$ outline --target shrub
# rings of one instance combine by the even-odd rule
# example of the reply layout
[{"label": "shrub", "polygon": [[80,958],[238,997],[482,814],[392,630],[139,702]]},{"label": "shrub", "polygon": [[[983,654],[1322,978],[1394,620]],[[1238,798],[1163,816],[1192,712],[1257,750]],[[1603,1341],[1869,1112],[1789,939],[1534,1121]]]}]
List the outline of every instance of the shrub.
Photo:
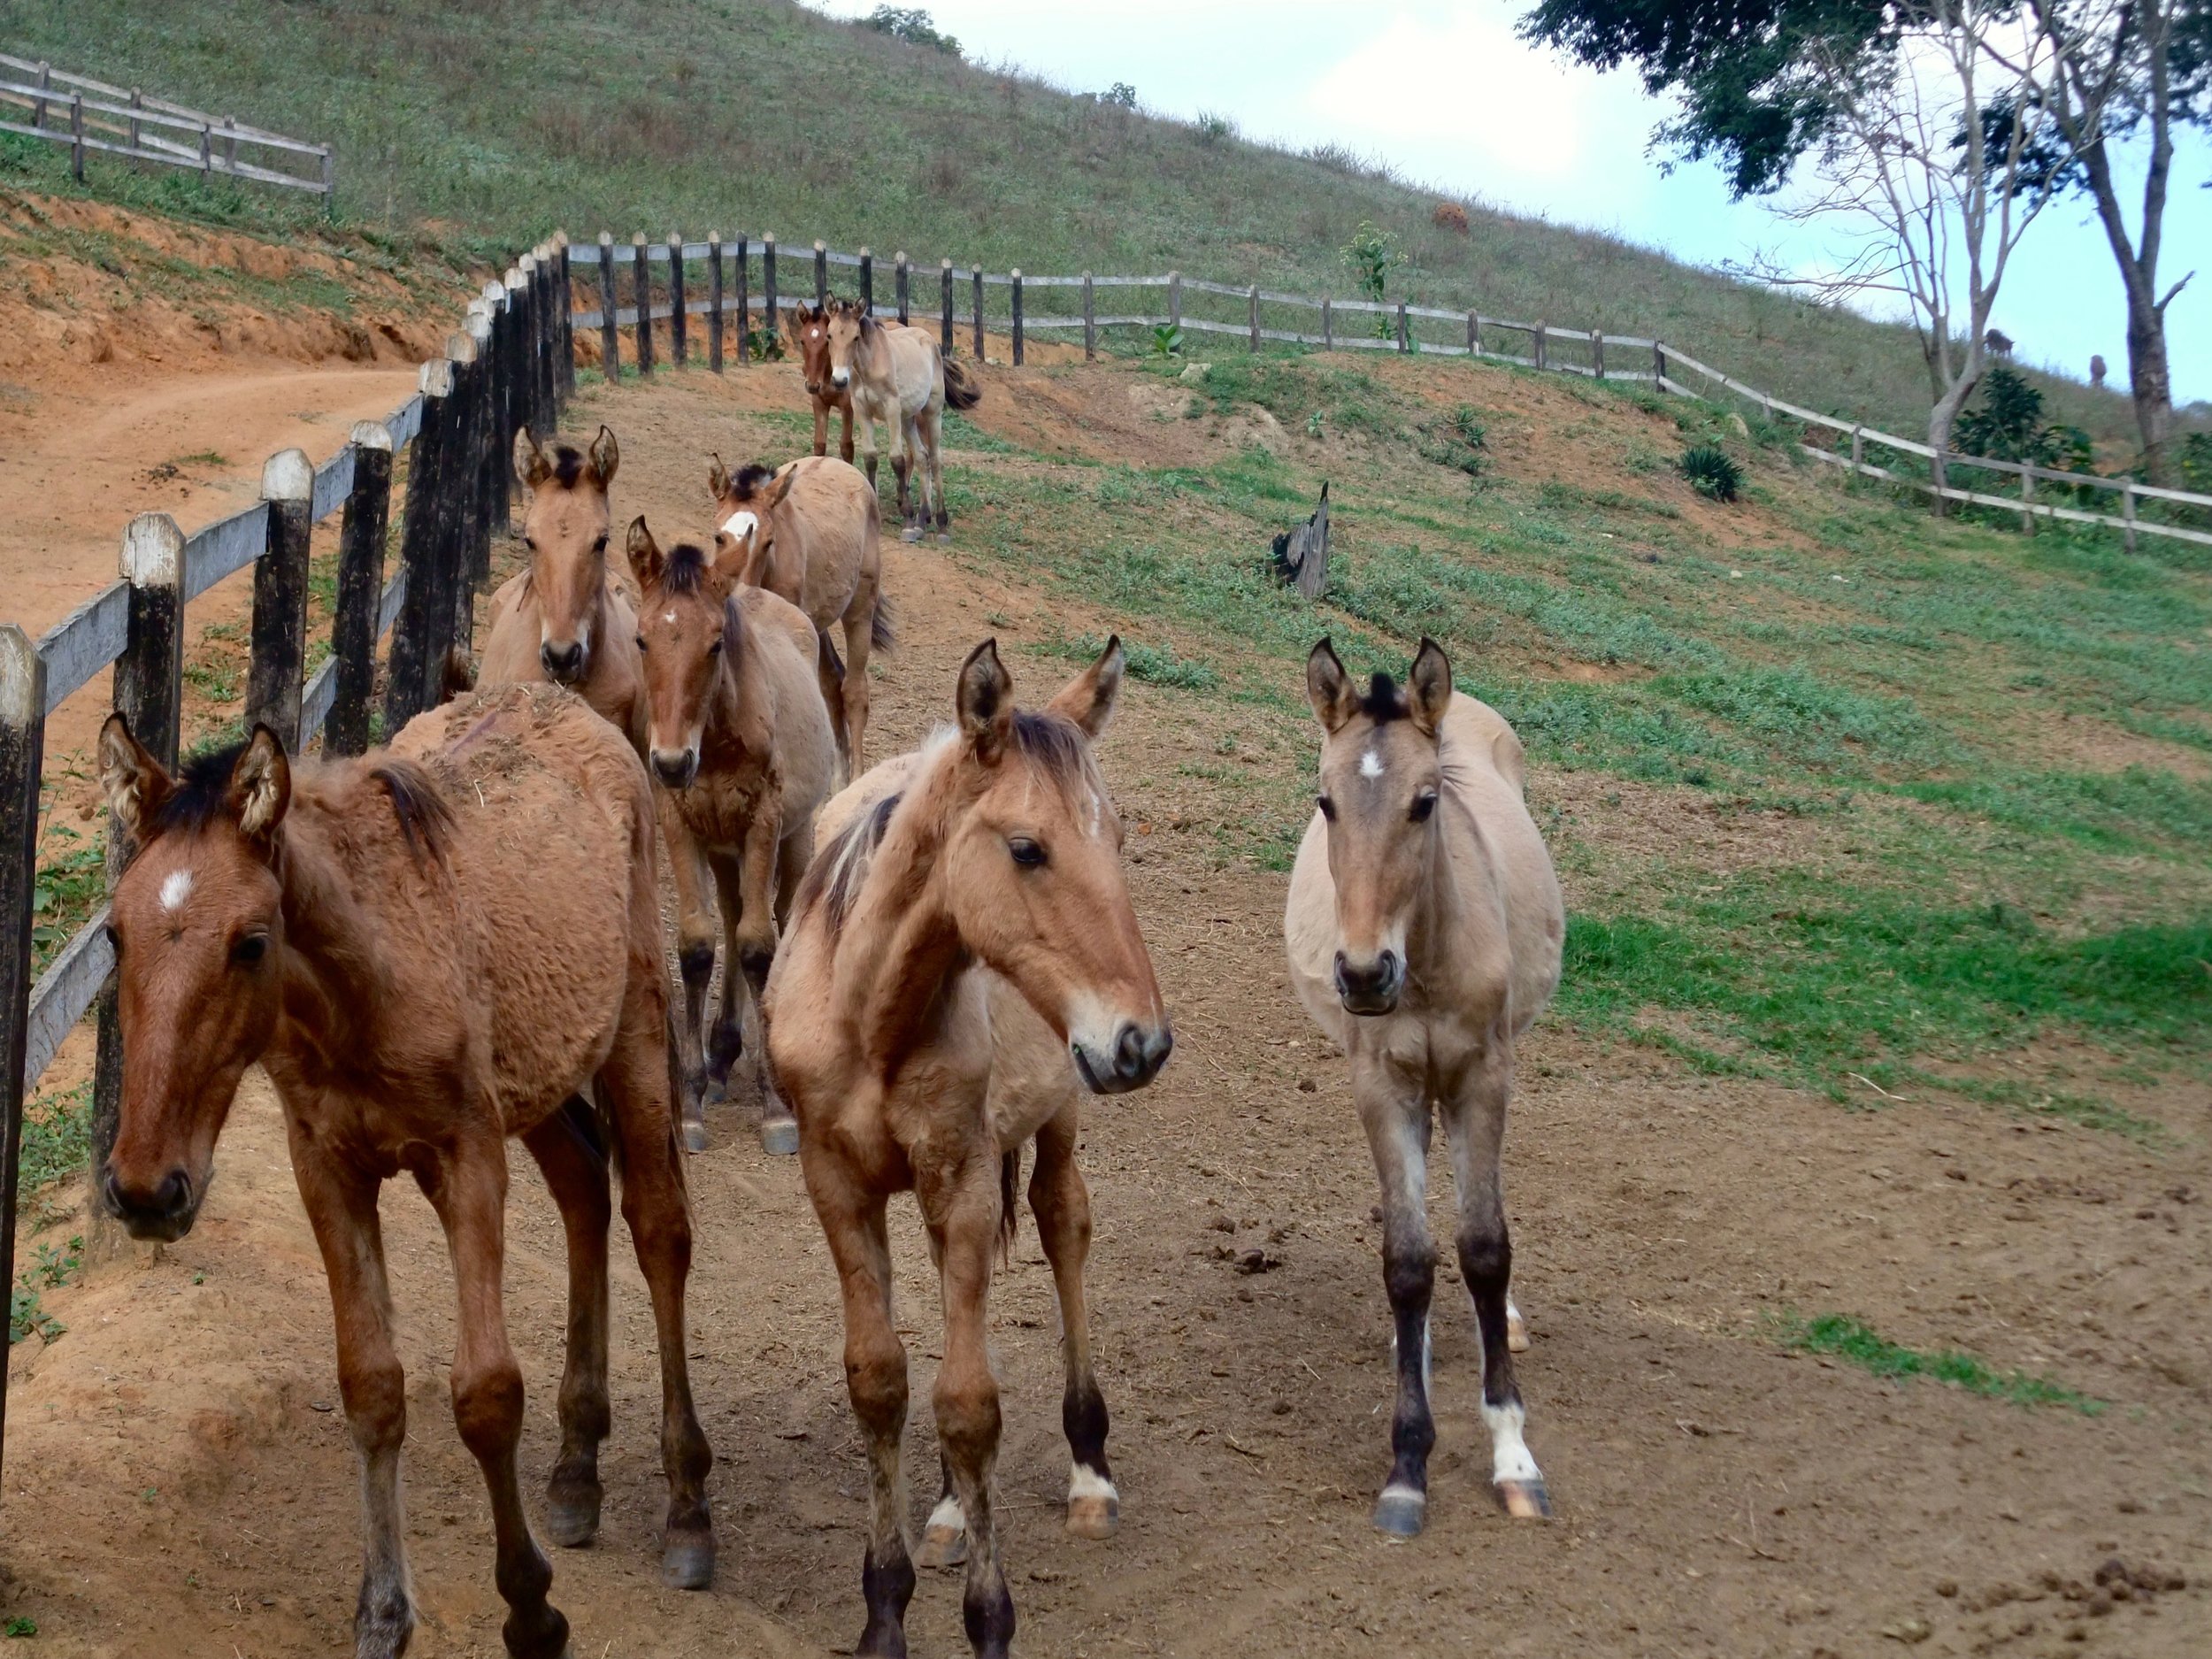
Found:
[{"label": "shrub", "polygon": [[1446,201],[1436,204],[1432,212],[1432,223],[1437,227],[1463,236],[1471,235],[1470,219],[1466,208],[1457,202]]},{"label": "shrub", "polygon": [[1184,337],[1181,328],[1171,324],[1156,325],[1153,329],[1149,352],[1152,356],[1164,359],[1180,356],[1184,348]]},{"label": "shrub", "polygon": [[911,44],[927,47],[957,58],[962,55],[960,44],[956,39],[938,30],[927,10],[880,4],[861,22],[863,27]]},{"label": "shrub", "polygon": [[1133,111],[1137,107],[1138,100],[1136,89],[1132,83],[1116,81],[1109,90],[1100,96],[1100,103]]},{"label": "shrub", "polygon": [[1213,142],[1233,136],[1237,130],[1234,122],[1226,117],[1211,111],[1201,111],[1196,119],[1195,125],[1198,134],[1205,142]]},{"label": "shrub", "polygon": [[1992,369],[1982,383],[1980,406],[1962,412],[1954,425],[1953,443],[1962,453],[2064,470],[2088,470],[2093,457],[2087,434],[2073,426],[2042,425],[2043,396],[2023,375],[2006,366]]},{"label": "shrub", "polygon": [[1694,489],[1709,498],[1724,502],[1736,501],[1744,479],[1740,466],[1717,444],[1707,442],[1691,447],[1682,457],[1678,465],[1684,476]]}]

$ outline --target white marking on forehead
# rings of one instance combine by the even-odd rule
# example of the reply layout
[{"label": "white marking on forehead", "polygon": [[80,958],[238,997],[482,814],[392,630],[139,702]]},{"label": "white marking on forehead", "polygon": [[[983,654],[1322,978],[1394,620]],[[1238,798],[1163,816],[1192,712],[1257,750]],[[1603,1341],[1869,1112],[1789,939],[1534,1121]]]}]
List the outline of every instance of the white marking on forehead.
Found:
[{"label": "white marking on forehead", "polygon": [[757,529],[759,518],[750,511],[740,511],[733,513],[725,522],[721,529],[734,540],[742,541],[749,539]]},{"label": "white marking on forehead", "polygon": [[1359,768],[1361,776],[1369,780],[1379,779],[1383,774],[1383,766],[1376,749],[1371,749],[1363,753]]},{"label": "white marking on forehead", "polygon": [[678,613],[673,609],[664,614],[664,622],[672,625],[678,621]]},{"label": "white marking on forehead", "polygon": [[165,910],[173,913],[180,911],[186,904],[193,885],[192,874],[188,870],[180,869],[172,872],[165,879],[159,891],[159,901]]}]

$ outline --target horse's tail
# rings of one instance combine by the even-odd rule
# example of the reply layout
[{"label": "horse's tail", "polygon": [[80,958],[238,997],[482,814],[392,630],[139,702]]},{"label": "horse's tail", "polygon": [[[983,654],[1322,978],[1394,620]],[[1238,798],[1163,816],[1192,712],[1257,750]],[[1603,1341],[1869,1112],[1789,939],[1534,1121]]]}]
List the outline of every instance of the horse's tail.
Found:
[{"label": "horse's tail", "polygon": [[818,627],[818,682],[833,733],[843,733],[845,722],[843,687],[847,669],[827,630]]},{"label": "horse's tail", "polygon": [[1023,1149],[1019,1146],[1002,1154],[1000,1181],[1002,1206],[997,1238],[1001,1265],[1010,1265],[1012,1249],[1018,1229],[1018,1202]]},{"label": "horse's tail", "polygon": [[450,701],[474,689],[477,682],[478,668],[469,653],[462,647],[455,646],[449,652],[442,671],[440,702]]},{"label": "horse's tail", "polygon": [[871,620],[871,639],[873,650],[888,651],[895,646],[896,641],[893,610],[887,595],[879,588]]},{"label": "horse's tail", "polygon": [[962,360],[948,357],[942,359],[942,370],[945,382],[947,404],[952,409],[964,410],[972,408],[980,401],[982,391],[980,380]]}]

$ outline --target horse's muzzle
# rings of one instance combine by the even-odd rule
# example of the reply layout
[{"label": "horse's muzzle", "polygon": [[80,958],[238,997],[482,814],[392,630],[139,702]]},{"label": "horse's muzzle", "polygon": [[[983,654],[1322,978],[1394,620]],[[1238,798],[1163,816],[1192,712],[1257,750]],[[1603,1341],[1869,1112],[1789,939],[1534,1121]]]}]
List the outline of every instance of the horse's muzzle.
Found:
[{"label": "horse's muzzle", "polygon": [[1403,961],[1394,950],[1385,949],[1370,963],[1356,964],[1340,950],[1334,956],[1335,984],[1341,1005],[1354,1016],[1380,1016],[1394,1012],[1406,978]]},{"label": "horse's muzzle", "polygon": [[1094,1094],[1110,1094],[1133,1091],[1148,1084],[1166,1063],[1174,1045],[1171,1029],[1165,1024],[1148,1030],[1132,1022],[1124,1022],[1117,1032],[1110,1053],[1102,1055],[1079,1040],[1070,1039],[1070,1054],[1086,1087]]},{"label": "horse's muzzle", "polygon": [[561,642],[548,641],[541,645],[541,662],[547,674],[555,683],[565,686],[572,685],[583,677],[587,664],[586,649],[581,641]]},{"label": "horse's muzzle", "polygon": [[665,787],[672,789],[681,789],[688,787],[695,778],[699,766],[699,755],[696,749],[688,748],[672,752],[654,748],[650,754],[651,764],[656,778]]},{"label": "horse's muzzle", "polygon": [[172,1170],[151,1189],[125,1185],[111,1169],[100,1182],[100,1193],[106,1209],[134,1239],[167,1242],[176,1241],[188,1233],[196,1218],[199,1198],[188,1174],[180,1168]]},{"label": "horse's muzzle", "polygon": [[850,378],[849,371],[845,370],[833,370],[831,376],[833,386],[842,390],[849,385]]}]

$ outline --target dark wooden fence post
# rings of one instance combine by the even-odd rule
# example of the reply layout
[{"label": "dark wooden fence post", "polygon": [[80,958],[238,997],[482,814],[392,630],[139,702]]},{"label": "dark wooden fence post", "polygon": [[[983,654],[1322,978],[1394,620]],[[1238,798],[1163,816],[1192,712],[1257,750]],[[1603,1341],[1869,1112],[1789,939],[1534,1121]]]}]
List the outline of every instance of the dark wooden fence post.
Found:
[{"label": "dark wooden fence post", "polygon": [[[42,130],[48,125],[49,104],[45,97],[33,99],[33,127]],[[37,87],[43,92],[50,88],[50,65],[42,59],[37,65],[36,79]]]},{"label": "dark wooden fence post", "polygon": [[1590,334],[1594,369],[1594,378],[1601,382],[1605,380],[1604,344],[1605,339],[1601,328],[1594,328]]},{"label": "dark wooden fence post", "polygon": [[509,460],[512,438],[502,413],[500,364],[494,309],[488,304],[472,307],[465,326],[479,365],[473,402],[477,436],[468,488],[473,506],[469,565],[472,580],[480,583],[488,577],[493,535],[507,534],[511,476]]},{"label": "dark wooden fence post", "polygon": [[565,231],[557,234],[555,240],[554,283],[555,295],[557,419],[572,399],[575,388],[573,341],[573,307],[571,242]]},{"label": "dark wooden fence post", "polygon": [[672,232],[668,239],[672,334],[671,349],[671,365],[680,369],[687,364],[687,318],[685,295],[684,244],[680,233]]},{"label": "dark wooden fence post", "polygon": [[[19,626],[0,623],[0,1284],[15,1285],[14,1243],[19,1184],[19,1153],[25,1086],[45,703],[45,669],[35,643]],[[0,1368],[0,1448],[4,1447],[6,1378]]]},{"label": "dark wooden fence post", "polygon": [[722,246],[719,233],[714,232],[708,238],[708,361],[710,372],[719,373],[724,371],[724,275]]},{"label": "dark wooden fence post", "polygon": [[985,324],[985,274],[979,265],[972,269],[972,334],[974,355],[979,364],[984,363],[986,356]]},{"label": "dark wooden fence post", "polygon": [[[173,772],[179,754],[181,703],[184,537],[172,516],[146,512],[132,519],[123,535],[119,573],[130,586],[127,645],[113,671],[112,696],[115,710],[125,716],[135,738],[154,758]],[[90,1162],[95,1171],[104,1165],[113,1147],[119,1122],[122,1054],[115,987],[111,977],[96,1001],[98,1020]],[[107,879],[111,889],[133,852],[119,825],[111,817],[108,826]]]},{"label": "dark wooden fence post", "polygon": [[1259,291],[1256,284],[1248,289],[1248,349],[1256,355],[1260,349],[1261,344],[1259,307]]},{"label": "dark wooden fence post", "polygon": [[828,297],[827,252],[825,242],[818,239],[813,243],[815,288],[815,303],[818,307],[826,305]]},{"label": "dark wooden fence post", "polygon": [[385,731],[393,737],[424,707],[426,676],[434,626],[436,578],[434,572],[442,508],[440,476],[448,421],[447,408],[452,380],[452,365],[442,357],[424,363],[419,379],[423,399],[419,426],[412,442],[403,521],[401,556],[408,581],[389,649],[385,702]]},{"label": "dark wooden fence post", "polygon": [[955,325],[955,283],[953,262],[946,257],[941,264],[941,350],[949,353],[954,348]]},{"label": "dark wooden fence post", "polygon": [[427,698],[434,704],[442,687],[444,659],[452,647],[468,648],[472,638],[472,589],[480,561],[488,571],[489,539],[484,521],[484,459],[498,424],[489,396],[496,369],[472,332],[457,332],[446,341],[447,357],[453,365],[454,390],[449,403],[451,476],[448,534],[451,543],[451,575],[446,589],[448,603],[435,660],[437,672],[427,679]]},{"label": "dark wooden fence post", "polygon": [[872,270],[872,256],[870,248],[864,246],[859,250],[858,279],[859,298],[864,312],[872,313],[873,306]]},{"label": "dark wooden fence post", "polygon": [[[1663,342],[1655,340],[1653,348],[1655,389],[1664,391],[1664,381],[1668,379],[1666,357]],[[1855,453],[1855,461],[1858,458]]]},{"label": "dark wooden fence post", "polygon": [[1325,296],[1321,302],[1322,334],[1325,351],[1333,349],[1333,302]]},{"label": "dark wooden fence post", "polygon": [[1024,363],[1024,326],[1023,278],[1018,267],[1010,272],[1011,356],[1013,364],[1018,367]]},{"label": "dark wooden fence post", "polygon": [[314,468],[304,451],[296,448],[278,452],[265,463],[261,495],[267,507],[265,549],[255,565],[249,678],[245,717],[249,726],[266,725],[278,734],[288,753],[298,754],[303,742],[300,726]]},{"label": "dark wooden fence post", "polygon": [[385,547],[388,528],[393,443],[389,430],[380,422],[365,421],[355,424],[349,438],[354,452],[353,480],[342,520],[333,638],[335,659],[334,697],[323,733],[326,756],[358,756],[368,748],[375,647],[381,604]]},{"label": "dark wooden fence post", "polygon": [[1096,333],[1094,284],[1092,273],[1087,270],[1082,274],[1082,295],[1085,351],[1086,360],[1094,360],[1096,356]]},{"label": "dark wooden fence post", "polygon": [[1533,364],[1536,368],[1540,370],[1547,367],[1547,325],[1540,319],[1532,329]]},{"label": "dark wooden fence post", "polygon": [[1466,330],[1467,351],[1471,357],[1480,357],[1479,324],[1478,313],[1473,308],[1470,308],[1466,316]]},{"label": "dark wooden fence post", "polygon": [[1411,352],[1412,347],[1410,340],[1407,303],[1402,299],[1396,307],[1396,324],[1397,349],[1402,353]]},{"label": "dark wooden fence post", "polygon": [[749,244],[748,239],[741,235],[735,244],[734,264],[735,280],[735,309],[737,319],[736,360],[741,366],[749,364],[750,357],[749,334],[751,328],[749,307]]},{"label": "dark wooden fence post", "polygon": [[1171,272],[1168,275],[1169,318],[1171,328],[1180,329],[1182,317],[1180,273]]},{"label": "dark wooden fence post", "polygon": [[778,309],[777,253],[776,238],[771,234],[763,234],[764,311],[763,327],[765,339],[772,344],[782,330]]},{"label": "dark wooden fence post", "polygon": [[906,253],[902,250],[895,255],[895,290],[897,319],[902,326],[910,325],[910,268]]},{"label": "dark wooden fence post", "polygon": [[2132,556],[2137,550],[2137,535],[2138,502],[2136,481],[2131,477],[2124,485],[2122,494],[2124,530],[2123,534],[2124,551]]},{"label": "dark wooden fence post", "polygon": [[77,182],[83,182],[85,169],[85,142],[82,95],[73,92],[71,98],[72,165],[73,176]]},{"label": "dark wooden fence post", "polygon": [[[484,354],[494,366],[487,390],[492,433],[501,447],[511,444],[514,433],[525,423],[518,390],[519,350],[517,342],[521,321],[513,303],[514,294],[503,283],[487,283],[484,293],[484,313],[488,325]],[[502,465],[483,474],[488,532],[504,534],[512,531],[512,506],[518,488],[509,468]]]},{"label": "dark wooden fence post", "polygon": [[615,257],[611,234],[601,232],[598,238],[599,280],[601,294],[603,373],[609,383],[618,382],[620,375],[619,341],[618,319],[618,302]]},{"label": "dark wooden fence post", "polygon": [[641,378],[649,378],[653,371],[653,347],[651,285],[647,240],[642,232],[634,233],[633,248],[634,284],[637,311],[636,349],[638,368]]},{"label": "dark wooden fence post", "polygon": [[539,249],[533,273],[532,358],[540,423],[535,428],[549,441],[558,430],[560,409],[556,349],[557,329],[555,311],[555,281],[553,250],[549,243]]}]

